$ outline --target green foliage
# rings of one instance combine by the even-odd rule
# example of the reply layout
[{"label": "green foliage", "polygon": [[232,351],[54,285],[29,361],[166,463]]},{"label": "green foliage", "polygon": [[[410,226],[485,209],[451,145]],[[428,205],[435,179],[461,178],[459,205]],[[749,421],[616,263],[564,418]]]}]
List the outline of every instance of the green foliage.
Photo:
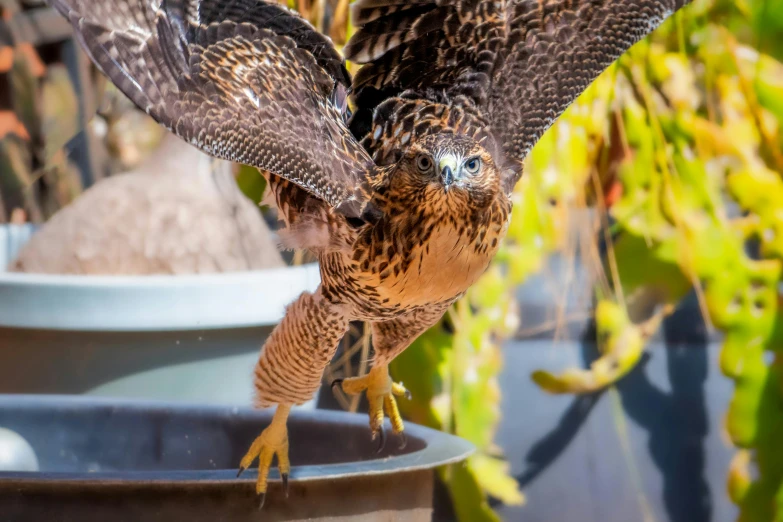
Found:
[{"label": "green foliage", "polygon": [[237,168],[236,180],[239,187],[243,194],[256,204],[260,204],[264,196],[267,184],[265,179],[256,168],[242,165]]},{"label": "green foliage", "polygon": [[573,393],[592,393],[612,384],[632,370],[639,361],[643,353],[645,336],[645,329],[632,323],[623,307],[609,300],[600,300],[597,305],[595,313],[597,327],[598,347],[601,357],[594,362],[589,370],[571,369],[558,376],[542,371],[535,371],[531,377],[536,384],[544,390],[552,394]]}]

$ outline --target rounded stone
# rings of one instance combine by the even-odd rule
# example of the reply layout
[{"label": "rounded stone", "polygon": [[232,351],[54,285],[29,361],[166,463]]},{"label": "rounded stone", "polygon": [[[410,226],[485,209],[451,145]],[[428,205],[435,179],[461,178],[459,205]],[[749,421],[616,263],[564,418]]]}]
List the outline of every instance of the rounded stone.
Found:
[{"label": "rounded stone", "polygon": [[22,436],[15,432],[5,428],[0,428],[0,471],[9,471],[32,472],[39,471],[39,465],[37,457],[32,447]]}]

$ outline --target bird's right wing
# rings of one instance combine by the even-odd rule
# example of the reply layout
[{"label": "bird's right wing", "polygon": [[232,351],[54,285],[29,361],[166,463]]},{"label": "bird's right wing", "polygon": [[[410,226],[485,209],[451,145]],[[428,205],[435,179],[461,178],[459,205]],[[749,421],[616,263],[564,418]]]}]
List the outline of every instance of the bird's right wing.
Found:
[{"label": "bird's right wing", "polygon": [[292,181],[350,217],[360,217],[370,196],[369,182],[377,167],[344,125],[345,97],[351,81],[342,59],[329,40],[291,10],[265,0],[50,0],[54,7],[70,20],[78,37],[92,59],[120,90],[160,123],[191,144],[216,157],[250,165]]}]

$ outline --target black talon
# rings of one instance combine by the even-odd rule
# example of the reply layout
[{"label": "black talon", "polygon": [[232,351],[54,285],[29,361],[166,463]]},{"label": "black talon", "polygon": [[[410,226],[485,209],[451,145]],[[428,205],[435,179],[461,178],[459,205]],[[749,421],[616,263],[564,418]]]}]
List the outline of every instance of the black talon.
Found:
[{"label": "black talon", "polygon": [[285,497],[288,498],[289,496],[289,474],[287,473],[282,473],[281,475],[284,491]]},{"label": "black talon", "polygon": [[261,493],[257,496],[259,497],[258,502],[258,508],[256,509],[260,510],[263,508],[265,501],[266,495],[265,493]]},{"label": "black talon", "polygon": [[237,473],[237,478],[239,478],[242,473],[247,469],[245,468],[240,466],[240,467]]},{"label": "black talon", "polygon": [[402,450],[403,449],[407,446],[407,438],[404,432],[400,432],[397,434],[400,440],[400,444],[398,445],[398,449]]},{"label": "black talon", "polygon": [[412,394],[407,388],[404,395],[407,400],[412,400]]},{"label": "black talon", "polygon": [[331,383],[330,388],[331,388],[333,393],[334,393],[334,390],[335,386],[340,385],[343,383],[344,379],[336,379]]},{"label": "black talon", "polygon": [[385,447],[386,443],[386,433],[384,427],[381,425],[378,433],[380,434],[380,439],[378,447],[376,450],[376,453],[381,453]]}]

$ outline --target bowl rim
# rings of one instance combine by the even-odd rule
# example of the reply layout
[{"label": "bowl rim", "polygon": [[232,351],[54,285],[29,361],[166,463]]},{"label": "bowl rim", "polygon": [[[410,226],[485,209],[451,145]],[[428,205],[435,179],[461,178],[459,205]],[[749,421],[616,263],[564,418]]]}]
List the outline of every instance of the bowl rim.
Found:
[{"label": "bowl rim", "polygon": [[0,272],[0,328],[30,329],[56,331],[115,332],[182,331],[244,328],[276,325],[284,314],[286,306],[303,292],[315,290],[320,283],[320,272],[317,263],[251,271],[201,275],[95,276],[32,274]]},{"label": "bowl rim", "polygon": [[[298,481],[314,481],[385,475],[426,470],[463,461],[475,452],[475,445],[462,438],[407,421],[406,428],[407,435],[421,440],[426,444],[423,449],[403,454],[368,460],[332,464],[291,466],[290,480]],[[95,472],[0,472],[0,488],[5,483],[43,483],[104,485],[177,484],[242,483],[255,481],[258,469],[250,468],[238,479],[236,469],[156,471]],[[265,421],[271,418],[272,411],[230,406],[207,406],[187,403],[55,395],[0,395],[0,411],[10,406],[14,408],[41,408],[62,407],[86,409],[96,407],[163,412],[174,409],[183,412],[198,412],[215,415],[229,415]],[[343,423],[352,427],[367,427],[367,416],[362,414],[327,410],[305,410],[293,409],[290,416],[301,419]],[[273,467],[268,477],[273,481],[280,481],[279,471]]]}]

